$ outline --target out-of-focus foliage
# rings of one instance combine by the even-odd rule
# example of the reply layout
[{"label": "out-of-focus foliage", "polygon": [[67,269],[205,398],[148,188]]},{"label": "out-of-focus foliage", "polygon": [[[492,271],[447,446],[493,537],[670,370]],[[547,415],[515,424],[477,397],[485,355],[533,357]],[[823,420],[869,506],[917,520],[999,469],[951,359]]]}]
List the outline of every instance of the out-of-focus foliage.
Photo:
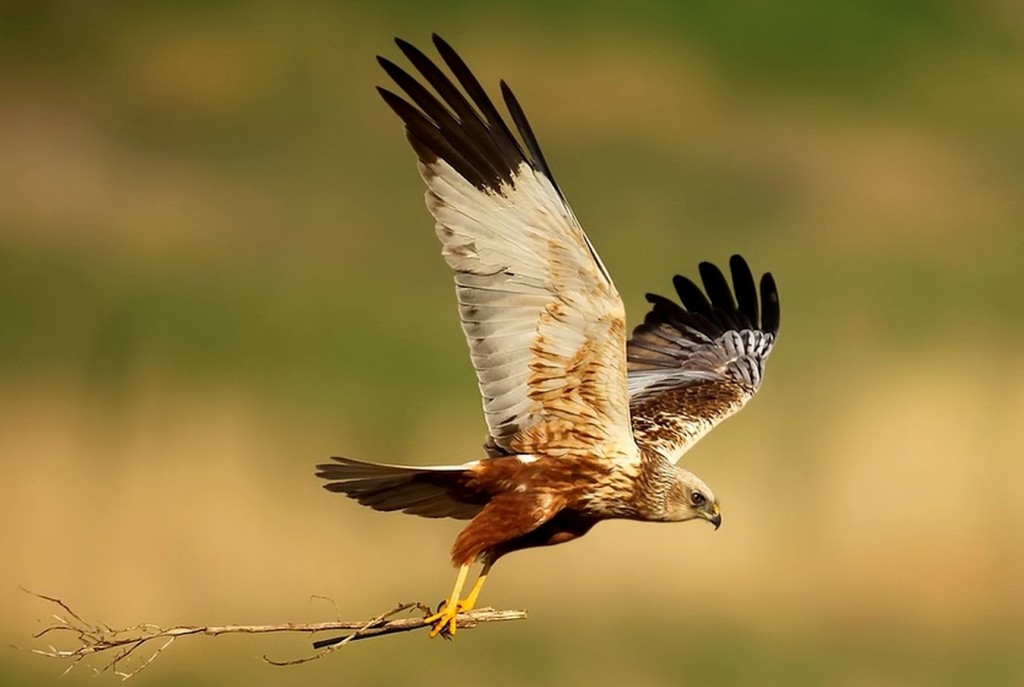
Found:
[{"label": "out-of-focus foliage", "polygon": [[[782,293],[783,329],[760,397],[686,458],[723,499],[723,530],[610,523],[574,545],[512,556],[497,568],[484,602],[531,609],[530,621],[465,633],[450,647],[415,636],[375,641],[285,674],[252,658],[302,654],[303,640],[228,639],[177,645],[136,680],[146,684],[404,684],[431,679],[498,684],[1018,684],[1024,681],[1024,363],[1024,233],[1024,14],[1014,2],[856,2],[380,3],[20,3],[0,11],[0,450],[4,473],[0,578],[4,640],[21,646],[47,609],[15,590],[18,584],[63,597],[85,615],[113,624],[307,620],[335,616],[331,606],[305,603],[311,593],[333,596],[345,616],[368,617],[402,598],[440,599],[451,583],[445,552],[459,525],[372,513],[319,490],[310,467],[332,452],[398,463],[460,462],[479,456],[484,424],[450,286],[401,128],[372,89],[385,81],[372,56],[398,57],[394,34],[426,47],[434,30],[455,44],[489,89],[505,77],[523,102],[558,179],[613,274],[633,323],[642,319],[645,291],[669,292],[671,275],[741,251],[755,268],[774,271]],[[3,684],[50,684],[63,668],[10,651],[0,662]]]}]

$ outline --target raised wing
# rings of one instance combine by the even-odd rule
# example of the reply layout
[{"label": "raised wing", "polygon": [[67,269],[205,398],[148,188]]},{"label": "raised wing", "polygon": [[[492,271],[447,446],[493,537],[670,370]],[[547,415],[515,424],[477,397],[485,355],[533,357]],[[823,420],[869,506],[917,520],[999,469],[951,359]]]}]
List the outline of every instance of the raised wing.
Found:
[{"label": "raised wing", "polygon": [[672,281],[683,306],[659,295],[646,294],[653,307],[627,344],[630,403],[634,436],[638,446],[655,451],[674,462],[715,425],[741,408],[759,390],[766,360],[777,336],[780,316],[778,292],[772,274],[763,275],[760,282],[760,305],[753,276],[745,260],[736,254],[729,260],[735,298],[723,273],[713,263],[701,262],[699,269],[707,297],[693,281],[677,275]]},{"label": "raised wing", "polygon": [[466,95],[422,52],[400,39],[396,43],[436,95],[400,67],[382,57],[377,60],[409,100],[381,88],[379,93],[405,124],[407,136],[419,159],[419,170],[427,186],[426,203],[434,217],[445,260],[454,271],[461,321],[477,376],[490,437],[487,445],[496,453],[603,456],[619,460],[639,460],[630,430],[626,378],[624,309],[622,302],[597,254],[554,181],[523,111],[505,82],[500,83],[503,97],[523,144],[518,141],[468,67],[448,44],[435,35],[434,44]]}]

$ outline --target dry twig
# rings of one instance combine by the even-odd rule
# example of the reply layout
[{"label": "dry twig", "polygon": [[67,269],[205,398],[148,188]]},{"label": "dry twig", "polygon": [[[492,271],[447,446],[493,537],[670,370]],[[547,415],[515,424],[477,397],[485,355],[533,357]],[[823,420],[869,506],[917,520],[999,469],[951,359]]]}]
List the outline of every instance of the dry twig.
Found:
[{"label": "dry twig", "polygon": [[[314,642],[315,653],[289,660],[274,660],[264,656],[265,661],[276,666],[295,665],[318,659],[356,640],[416,630],[429,626],[422,617],[394,617],[405,612],[415,610],[427,615],[433,611],[427,606],[418,602],[403,603],[367,621],[335,621],[315,623],[288,623],[261,625],[223,625],[162,627],[151,624],[141,624],[124,628],[113,628],[104,624],[91,624],[76,613],[61,599],[22,589],[28,593],[58,607],[59,611],[51,615],[54,621],[32,636],[37,640],[51,635],[64,633],[73,636],[78,645],[70,649],[58,649],[52,644],[45,649],[33,648],[33,653],[70,662],[65,674],[89,656],[102,654],[107,662],[93,671],[100,673],[108,670],[124,680],[133,676],[148,666],[178,638],[197,635],[215,636],[224,634],[317,633],[327,631],[353,631],[348,635]],[[459,629],[471,629],[482,623],[526,619],[526,611],[483,608],[459,614],[457,620]],[[160,643],[148,656],[141,658],[137,655],[144,646]],[[126,666],[131,658],[139,659],[130,669]]]}]

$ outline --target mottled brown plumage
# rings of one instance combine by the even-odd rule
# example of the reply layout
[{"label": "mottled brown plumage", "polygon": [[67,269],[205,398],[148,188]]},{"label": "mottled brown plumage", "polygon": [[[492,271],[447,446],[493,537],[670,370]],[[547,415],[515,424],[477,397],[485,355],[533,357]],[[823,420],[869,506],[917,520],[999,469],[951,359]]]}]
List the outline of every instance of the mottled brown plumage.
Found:
[{"label": "mottled brown plumage", "polygon": [[[419,50],[399,39],[398,46],[434,93],[402,68],[383,58],[377,59],[405,96],[379,89],[385,101],[403,121],[425,183],[427,207],[435,219],[443,257],[454,272],[460,318],[478,380],[488,432],[483,459],[452,467],[408,467],[372,464],[341,457],[316,467],[328,490],[343,493],[372,508],[431,517],[470,519],[452,547],[452,561],[461,568],[451,598],[433,618],[433,634],[455,632],[455,614],[474,605],[491,565],[503,555],[524,548],[564,543],[585,534],[600,520],[683,521],[698,518],[720,525],[721,516],[715,496],[699,478],[674,464],[709,429],[742,407],[759,388],[764,364],[779,329],[778,294],[770,274],[762,276],[759,295],[747,263],[737,255],[730,260],[732,285],[714,264],[699,264],[704,290],[680,275],[673,280],[682,305],[660,296],[647,295],[653,307],[627,342],[623,304],[603,264],[556,184],[518,101],[503,81],[501,91],[519,138],[514,134],[462,59],[436,35],[433,41],[455,82]],[[460,598],[468,567],[479,560],[484,569],[467,598]]]}]

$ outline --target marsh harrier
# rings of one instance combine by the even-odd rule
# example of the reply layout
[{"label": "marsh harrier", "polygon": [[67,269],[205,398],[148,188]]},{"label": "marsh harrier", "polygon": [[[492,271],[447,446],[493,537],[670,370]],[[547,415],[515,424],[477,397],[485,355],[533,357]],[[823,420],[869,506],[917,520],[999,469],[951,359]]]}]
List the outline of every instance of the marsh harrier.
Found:
[{"label": "marsh harrier", "polygon": [[[459,313],[479,385],[487,428],[486,457],[456,466],[414,467],[374,464],[339,457],[316,467],[326,489],[345,494],[372,509],[469,520],[450,552],[459,574],[451,595],[430,619],[432,636],[455,633],[457,613],[473,608],[490,569],[501,556],[520,549],[571,541],[607,518],[670,522],[703,519],[718,527],[722,521],[718,502],[706,484],[675,462],[708,431],[741,408],[757,391],[779,328],[779,298],[772,275],[764,274],[757,285],[744,258],[730,258],[731,284],[720,269],[707,261],[698,265],[703,288],[681,275],[672,280],[679,302],[650,293],[646,298],[653,306],[628,339],[623,304],[606,269],[556,183],[524,113],[509,87],[502,81],[501,94],[515,129],[514,133],[469,68],[446,42],[434,35],[434,44],[454,81],[425,54],[401,39],[396,43],[420,77],[381,57],[377,60],[405,96],[380,88],[379,93],[402,121],[427,189],[426,198],[446,262],[454,272]],[[483,566],[469,594],[461,596],[473,563]]]}]

